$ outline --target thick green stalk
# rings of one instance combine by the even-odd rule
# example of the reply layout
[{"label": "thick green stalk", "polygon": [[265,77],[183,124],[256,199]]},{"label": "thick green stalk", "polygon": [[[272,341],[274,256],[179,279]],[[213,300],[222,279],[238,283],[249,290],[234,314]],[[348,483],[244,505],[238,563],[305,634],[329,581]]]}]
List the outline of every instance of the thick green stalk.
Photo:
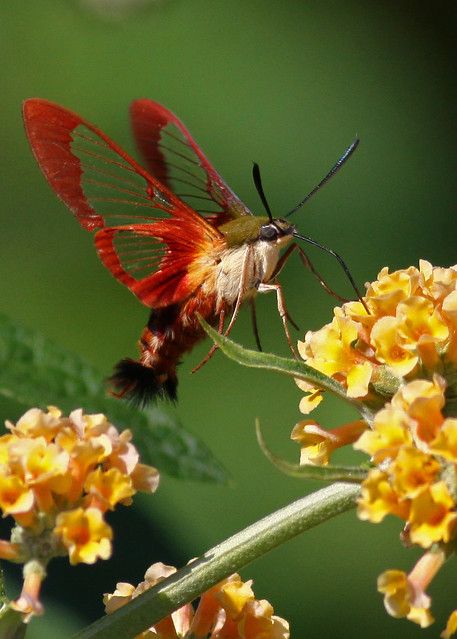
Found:
[{"label": "thick green stalk", "polygon": [[209,550],[202,556],[170,577],[121,608],[111,615],[104,617],[79,632],[73,639],[127,639],[136,635],[171,613],[232,573],[238,571],[247,564],[299,534],[353,507],[359,490],[358,486],[346,483],[336,483],[292,503],[255,523]]}]

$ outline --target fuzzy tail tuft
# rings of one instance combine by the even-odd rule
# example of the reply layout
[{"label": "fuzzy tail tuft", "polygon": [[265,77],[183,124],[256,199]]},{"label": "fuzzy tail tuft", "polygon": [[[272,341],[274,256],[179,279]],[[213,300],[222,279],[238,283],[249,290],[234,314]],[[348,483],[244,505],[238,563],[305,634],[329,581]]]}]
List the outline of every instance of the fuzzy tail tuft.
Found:
[{"label": "fuzzy tail tuft", "polygon": [[156,401],[158,399],[167,399],[173,401],[177,401],[177,377],[158,372],[152,368],[144,365],[137,361],[128,358],[120,361],[115,367],[113,374],[109,379],[116,390],[115,395],[119,397],[125,398],[140,407],[145,407],[148,403]]}]

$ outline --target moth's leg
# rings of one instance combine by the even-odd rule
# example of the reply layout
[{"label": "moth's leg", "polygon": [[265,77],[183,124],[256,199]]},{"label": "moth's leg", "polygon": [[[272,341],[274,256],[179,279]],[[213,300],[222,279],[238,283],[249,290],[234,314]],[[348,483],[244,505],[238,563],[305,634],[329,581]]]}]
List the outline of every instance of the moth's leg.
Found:
[{"label": "moth's leg", "polygon": [[299,255],[304,266],[311,271],[316,278],[327,293],[343,303],[350,301],[336,293],[326,282],[314,266],[310,259],[302,248],[297,243],[293,243],[288,248],[279,261],[273,274],[272,279],[277,276],[284,266],[287,261],[294,251],[298,251]]},{"label": "moth's leg", "polygon": [[270,279],[273,279],[279,275],[285,264],[294,251],[298,249],[298,245],[295,242],[290,245],[285,252],[278,261],[276,266]]},{"label": "moth's leg", "polygon": [[[217,345],[214,344],[209,351],[205,357],[200,362],[197,366],[193,368],[191,372],[194,373],[198,371],[203,365],[207,363],[217,349]],[[225,316],[225,310],[226,309],[222,308],[219,318],[218,329],[218,333],[222,335],[224,330]]]},{"label": "moth's leg", "polygon": [[[243,259],[242,270],[239,289],[234,309],[229,323],[225,331],[223,328],[225,317],[225,311],[221,313],[219,320],[218,332],[225,337],[229,335],[238,316],[244,294],[246,293],[248,280],[249,268],[252,267],[252,247],[248,245]],[[213,344],[205,358],[191,371],[193,373],[200,369],[214,354],[218,348],[218,344]]]},{"label": "moth's leg", "polygon": [[261,283],[258,288],[258,292],[269,292],[274,291],[276,292],[277,300],[278,311],[282,321],[284,330],[289,347],[294,357],[299,358],[293,345],[288,326],[288,315],[285,304],[285,301],[281,285],[278,283],[271,284],[267,284]]},{"label": "moth's leg", "polygon": [[[294,251],[300,249],[296,243],[292,243],[288,248],[285,253],[281,256],[271,277],[270,281],[274,280],[281,271],[287,261]],[[298,332],[300,329],[298,325],[286,310],[286,315],[288,322],[295,328]]]},{"label": "moth's leg", "polygon": [[255,297],[250,300],[251,316],[251,320],[255,339],[258,350],[261,351],[263,350],[261,344],[258,327],[257,321],[255,301]]},{"label": "moth's leg", "polygon": [[339,301],[343,303],[348,302],[348,298],[342,297],[331,288],[317,270],[305,252],[300,246],[296,245],[301,259],[304,266],[310,270],[317,279],[321,285],[327,293],[335,298]]}]

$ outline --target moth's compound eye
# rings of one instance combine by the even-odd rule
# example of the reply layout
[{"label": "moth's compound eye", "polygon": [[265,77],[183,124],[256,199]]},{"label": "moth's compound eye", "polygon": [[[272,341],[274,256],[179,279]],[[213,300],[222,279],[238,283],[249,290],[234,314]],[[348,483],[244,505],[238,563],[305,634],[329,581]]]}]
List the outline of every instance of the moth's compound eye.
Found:
[{"label": "moth's compound eye", "polygon": [[273,224],[267,224],[262,226],[261,225],[259,238],[262,240],[269,241],[275,240],[280,234],[279,229]]}]

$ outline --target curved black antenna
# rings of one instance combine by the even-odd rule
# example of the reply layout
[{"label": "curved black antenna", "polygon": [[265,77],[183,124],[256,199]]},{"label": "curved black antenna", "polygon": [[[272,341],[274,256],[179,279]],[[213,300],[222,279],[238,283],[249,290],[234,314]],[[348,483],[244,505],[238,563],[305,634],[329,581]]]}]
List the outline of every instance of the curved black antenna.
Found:
[{"label": "curved black antenna", "polygon": [[265,195],[262,184],[259,165],[254,161],[252,171],[253,179],[256,189],[264,207],[266,211],[271,222],[273,222],[273,216]]},{"label": "curved black antenna", "polygon": [[341,256],[331,249],[306,236],[303,236],[295,232],[294,231],[293,236],[310,244],[317,247],[333,256],[338,262],[342,268],[351,285],[357,296],[357,297],[369,315],[370,312],[364,300],[363,299],[359,289],[356,284],[349,269],[344,261]]},{"label": "curved black antenna", "polygon": [[357,137],[352,144],[347,148],[343,154],[334,165],[326,175],[296,206],[289,212],[285,215],[285,218],[289,216],[299,209],[324,185],[333,177],[349,158],[353,153],[356,149],[360,141]]}]

